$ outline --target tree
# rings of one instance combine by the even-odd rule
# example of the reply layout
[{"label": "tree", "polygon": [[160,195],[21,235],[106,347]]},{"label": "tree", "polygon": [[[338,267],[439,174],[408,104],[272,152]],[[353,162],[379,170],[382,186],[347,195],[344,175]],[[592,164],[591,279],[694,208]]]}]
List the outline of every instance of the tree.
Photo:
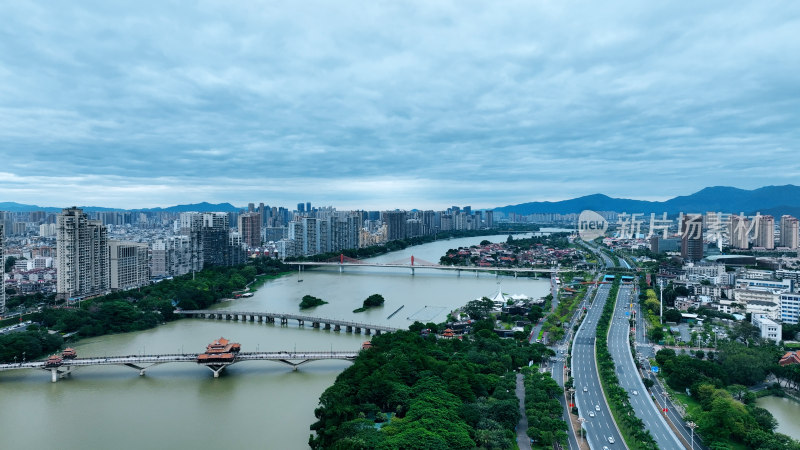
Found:
[{"label": "tree", "polygon": [[4,272],[5,273],[10,273],[17,259],[16,257],[12,256],[8,256],[5,261]]},{"label": "tree", "polygon": [[667,309],[664,313],[664,320],[670,322],[676,322],[676,323],[680,322],[682,318],[682,314],[679,310],[675,309]]},{"label": "tree", "polygon": [[473,300],[467,303],[463,310],[471,319],[476,320],[482,320],[488,317],[491,311],[494,306],[494,304],[488,297],[484,297],[478,300]]}]

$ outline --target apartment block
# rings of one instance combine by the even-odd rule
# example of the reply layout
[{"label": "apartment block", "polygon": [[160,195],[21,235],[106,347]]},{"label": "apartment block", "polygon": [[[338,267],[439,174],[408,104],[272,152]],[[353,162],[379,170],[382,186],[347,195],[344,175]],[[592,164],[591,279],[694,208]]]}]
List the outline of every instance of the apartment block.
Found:
[{"label": "apartment block", "polygon": [[150,276],[148,254],[148,244],[110,240],[108,243],[109,254],[110,276],[110,287],[112,291],[133,289],[145,286],[149,283]]},{"label": "apartment block", "polygon": [[107,229],[98,221],[89,220],[87,215],[79,208],[66,208],[57,216],[57,267],[58,271],[57,294],[63,298],[72,298],[103,294],[108,292],[110,288]]}]

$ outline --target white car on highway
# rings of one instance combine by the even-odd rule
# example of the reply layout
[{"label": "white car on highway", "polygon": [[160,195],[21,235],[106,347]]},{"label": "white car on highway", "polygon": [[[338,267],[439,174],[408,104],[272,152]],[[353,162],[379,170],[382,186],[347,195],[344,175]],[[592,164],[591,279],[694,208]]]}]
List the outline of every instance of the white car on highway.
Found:
[{"label": "white car on highway", "polygon": [[600,411],[600,407],[601,406],[597,405],[595,406],[595,410],[599,412]]}]

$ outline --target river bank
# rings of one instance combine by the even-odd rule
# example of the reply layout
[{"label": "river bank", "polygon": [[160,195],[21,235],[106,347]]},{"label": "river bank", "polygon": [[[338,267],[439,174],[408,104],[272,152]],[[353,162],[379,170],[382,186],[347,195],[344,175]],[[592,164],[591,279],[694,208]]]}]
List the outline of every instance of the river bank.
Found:
[{"label": "river bank", "polygon": [[766,396],[757,399],[756,403],[758,406],[768,410],[778,422],[777,432],[785,434],[795,439],[800,440],[800,422],[797,421],[800,416],[800,402],[797,398],[787,397]]}]

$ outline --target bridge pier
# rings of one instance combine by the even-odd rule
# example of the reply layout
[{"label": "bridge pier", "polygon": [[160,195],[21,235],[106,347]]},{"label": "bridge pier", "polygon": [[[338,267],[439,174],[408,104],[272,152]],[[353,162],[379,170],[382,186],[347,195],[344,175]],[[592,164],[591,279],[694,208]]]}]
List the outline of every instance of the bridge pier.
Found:
[{"label": "bridge pier", "polygon": [[304,326],[304,320],[300,319],[296,319],[298,320],[298,326]]},{"label": "bridge pier", "polygon": [[381,335],[381,330],[375,330],[375,334],[377,335]]},{"label": "bridge pier", "polygon": [[57,382],[58,376],[58,370],[54,368],[49,370],[51,370],[51,382],[53,383]]},{"label": "bridge pier", "polygon": [[368,328],[363,329],[365,330],[364,334],[367,335],[371,335],[371,330]]},{"label": "bridge pier", "polygon": [[355,333],[361,334],[361,327],[355,327]]},{"label": "bridge pier", "polygon": [[205,365],[205,367],[206,367],[213,372],[213,377],[215,378],[219,378],[220,373],[224,370],[227,365]]},{"label": "bridge pier", "polygon": [[312,327],[315,328],[320,328],[320,323],[318,322],[312,322]]},{"label": "bridge pier", "polygon": [[330,323],[325,323],[325,325],[324,329],[326,330],[330,330],[331,328],[331,327]]},{"label": "bridge pier", "polygon": [[339,273],[342,273],[343,271],[343,266],[340,265],[339,268]]},{"label": "bridge pier", "polygon": [[411,267],[411,275],[413,276],[415,275],[415,271],[414,267]]},{"label": "bridge pier", "polygon": [[346,328],[346,332],[351,332],[353,331],[353,327],[349,325],[347,325]]},{"label": "bridge pier", "polygon": [[337,332],[341,331],[341,326],[339,324],[335,324],[334,327],[334,331],[338,331]]}]

